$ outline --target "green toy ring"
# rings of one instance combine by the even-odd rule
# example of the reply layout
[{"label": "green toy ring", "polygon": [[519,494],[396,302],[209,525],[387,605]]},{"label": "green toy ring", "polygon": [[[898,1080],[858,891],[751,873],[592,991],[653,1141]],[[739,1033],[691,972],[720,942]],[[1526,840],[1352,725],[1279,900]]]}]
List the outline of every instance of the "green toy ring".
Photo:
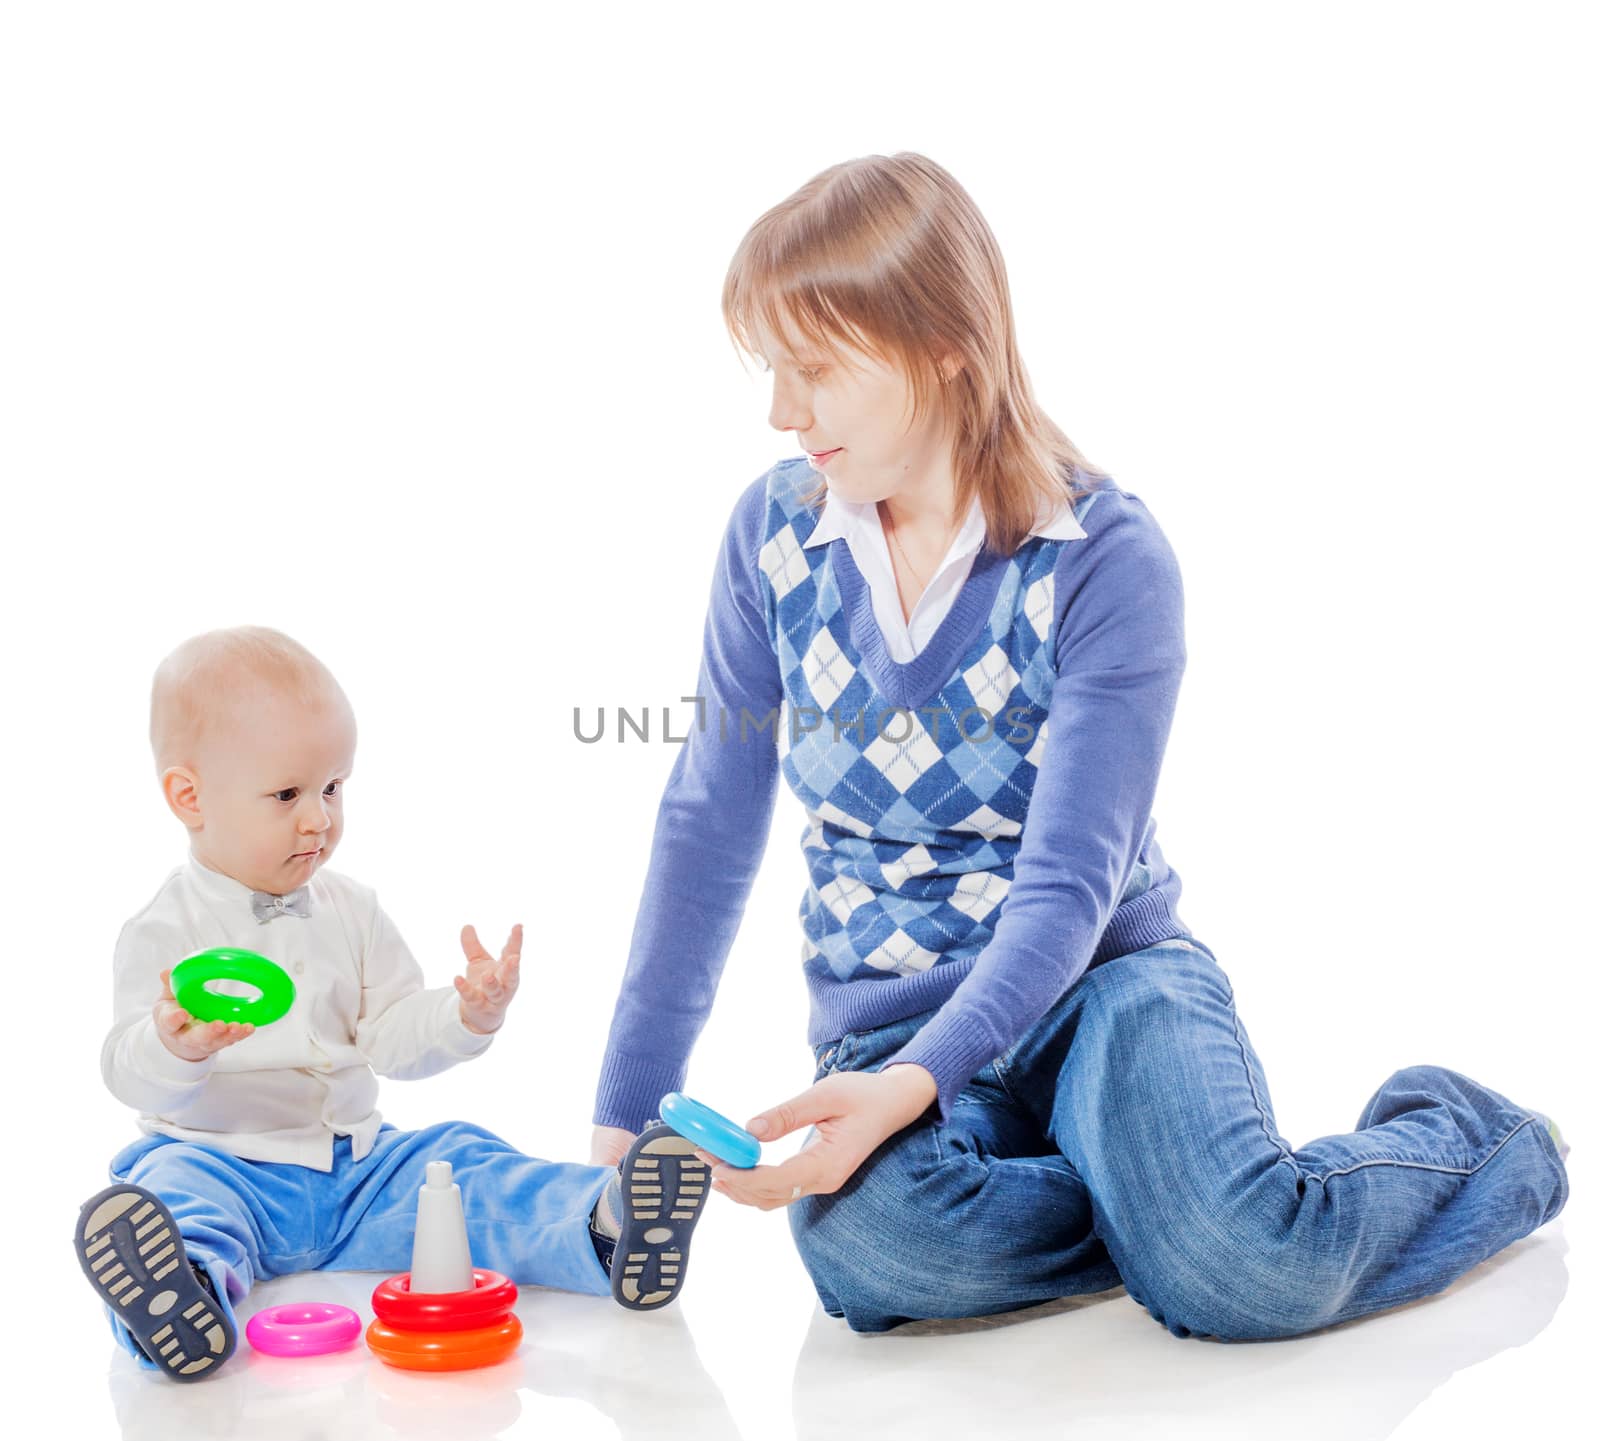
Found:
[{"label": "green toy ring", "polygon": [[[270,959],[249,950],[219,946],[199,952],[178,963],[171,972],[172,993],[180,1006],[199,1021],[247,1022],[259,1027],[275,1022],[288,1012],[295,998],[295,985],[286,972]],[[261,992],[254,1000],[209,990],[209,982],[222,979],[242,981]]]}]

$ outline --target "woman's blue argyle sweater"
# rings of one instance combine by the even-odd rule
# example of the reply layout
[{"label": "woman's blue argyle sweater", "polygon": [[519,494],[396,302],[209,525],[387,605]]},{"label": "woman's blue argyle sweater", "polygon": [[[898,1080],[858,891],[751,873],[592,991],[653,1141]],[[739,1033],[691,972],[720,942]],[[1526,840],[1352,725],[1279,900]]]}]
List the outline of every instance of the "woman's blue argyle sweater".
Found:
[{"label": "woman's blue argyle sweater", "polygon": [[938,1083],[941,1120],[971,1076],[1014,1044],[1091,964],[1188,933],[1175,910],[1182,884],[1156,845],[1151,807],[1185,661],[1181,578],[1171,547],[1141,501],[1104,477],[1074,507],[1082,538],[1029,537],[1010,557],[983,548],[937,633],[907,664],[893,661],[874,618],[870,592],[843,537],[807,547],[818,511],[802,499],[818,477],[803,458],[779,463],[742,493],[726,531],[713,582],[694,715],[662,796],[646,881],[602,1070],[595,1122],[639,1130],[665,1092],[680,1088],[765,849],[780,775],[806,810],[802,848],[811,879],[799,906],[812,1044],[924,1012],[934,1013],[892,1061],[923,1064]]}]

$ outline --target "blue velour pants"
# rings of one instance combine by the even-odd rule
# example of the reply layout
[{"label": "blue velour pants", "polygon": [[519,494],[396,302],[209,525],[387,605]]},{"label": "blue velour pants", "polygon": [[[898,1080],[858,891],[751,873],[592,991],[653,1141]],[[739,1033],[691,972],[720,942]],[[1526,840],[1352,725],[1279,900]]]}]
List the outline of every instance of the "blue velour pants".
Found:
[{"label": "blue velour pants", "polygon": [[[1438,1292],[1472,1267],[1558,1215],[1569,1197],[1567,1171],[1540,1117],[1458,1072],[1427,1064],[1397,1070],[1370,1098],[1351,1133],[1325,1136],[1293,1149],[1277,1130],[1263,1070],[1236,1011],[1231,984],[1210,950],[1192,939],[1165,942],[1091,967],[1017,1044],[977,1074],[940,1127],[930,1113],[886,1141],[836,1193],[802,1198],[788,1208],[792,1233],[825,1309],[857,1331],[883,1331],[907,1320],[997,1313],[1118,1285],[1176,1336],[1209,1335],[1232,1341],[1293,1336]],[[930,1018],[931,1012],[819,1044],[816,1075],[879,1069]]]},{"label": "blue velour pants", "polygon": [[[598,1295],[610,1293],[610,1281],[589,1237],[589,1214],[614,1169],[543,1160],[526,1155],[480,1126],[449,1121],[411,1132],[383,1124],[368,1155],[353,1161],[349,1136],[336,1137],[332,1171],[242,1159],[210,1146],[145,1135],[119,1152],[109,1165],[112,1181],[136,1183],[159,1196],[172,1212],[190,1258],[208,1272],[230,1324],[239,1329],[233,1309],[256,1281],[317,1269],[368,1270],[396,1274],[410,1270],[419,1192],[428,1161],[449,1161],[461,1195],[473,1265],[500,1272],[515,1282]],[[118,1341],[148,1367],[154,1367],[108,1306],[107,1314]]]}]

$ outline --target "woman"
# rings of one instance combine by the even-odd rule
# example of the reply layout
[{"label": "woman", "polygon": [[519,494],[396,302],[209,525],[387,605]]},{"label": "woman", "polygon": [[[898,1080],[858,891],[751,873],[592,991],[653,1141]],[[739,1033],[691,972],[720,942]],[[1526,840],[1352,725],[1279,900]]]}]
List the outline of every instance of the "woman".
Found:
[{"label": "woman", "polygon": [[905,152],[832,166],[755,222],[733,258],[722,301],[731,335],[773,372],[771,423],[805,450],[752,482],[734,509],[715,576],[699,679],[700,715],[672,769],[598,1089],[593,1161],[614,1162],[683,1077],[763,853],[779,772],[806,806],[809,885],[800,909],[817,1073],[813,1087],[748,1123],[763,1141],[812,1125],[808,1145],[781,1166],[713,1167],[714,1187],[747,1205],[788,1207],[793,1233],[824,1308],[863,1332],[914,1319],[987,1314],[1120,1284],[1175,1334],[1241,1339],[1293,1335],[1429,1294],[1560,1212],[1568,1194],[1563,1142],[1546,1118],[1439,1066],[1401,1069],[1369,1101],[1355,1131],[1291,1149],[1277,1131],[1265,1080],[1219,963],[1178,917],[1179,879],[1156,845],[1151,806],[1185,661],[1181,579],[1171,548],[1142,502],[1089,463],[1035,403],[1017,348],[1003,263],[986,223],[953,177],[923,156]]}]

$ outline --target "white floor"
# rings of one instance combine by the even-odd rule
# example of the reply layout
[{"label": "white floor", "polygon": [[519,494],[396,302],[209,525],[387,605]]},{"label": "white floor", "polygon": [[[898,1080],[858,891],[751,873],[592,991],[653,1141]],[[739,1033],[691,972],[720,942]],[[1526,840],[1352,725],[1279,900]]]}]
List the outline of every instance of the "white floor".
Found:
[{"label": "white floor", "polygon": [[[79,1353],[48,1347],[21,1387],[49,1392],[55,1435],[169,1441],[176,1437],[349,1441],[393,1437],[695,1438],[699,1441],[985,1436],[1268,1438],[1478,1437],[1552,1433],[1588,1394],[1595,1332],[1592,1283],[1573,1289],[1566,1233],[1582,1234],[1583,1185],[1577,1177],[1563,1216],[1460,1279],[1445,1294],[1296,1340],[1238,1345],[1173,1338],[1120,1290],[983,1323],[924,1323],[876,1337],[857,1336],[819,1311],[781,1219],[720,1202],[698,1231],[688,1287],[677,1307],[641,1317],[600,1299],[525,1289],[519,1304],[526,1342],[514,1360],[483,1371],[433,1377],[388,1369],[364,1348],[304,1362],[273,1360],[242,1347],[214,1381],[182,1387],[141,1371],[114,1346],[91,1295],[77,1279],[51,1292],[50,1322],[86,1329]],[[317,1273],[260,1285],[242,1312],[303,1297],[344,1301],[368,1317],[376,1274]]]}]

